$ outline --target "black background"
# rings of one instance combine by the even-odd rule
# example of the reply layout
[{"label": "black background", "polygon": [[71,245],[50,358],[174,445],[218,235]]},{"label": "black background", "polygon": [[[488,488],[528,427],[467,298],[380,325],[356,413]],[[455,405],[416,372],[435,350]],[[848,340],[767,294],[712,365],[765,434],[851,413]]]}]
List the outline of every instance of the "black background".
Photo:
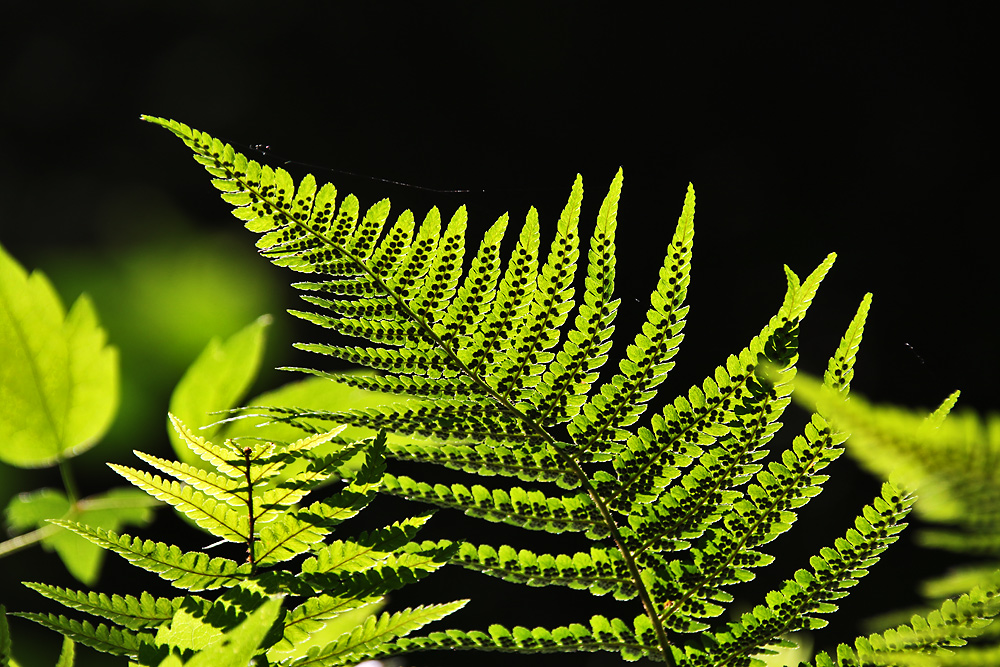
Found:
[{"label": "black background", "polygon": [[[156,221],[158,205],[179,209],[208,229],[240,229],[178,140],[138,119],[140,113],[176,118],[244,149],[268,145],[264,160],[335,182],[368,204],[389,195],[396,211],[439,205],[447,217],[461,202],[469,205],[473,237],[508,209],[516,222],[535,204],[545,226],[554,224],[576,172],[585,175],[584,221],[590,222],[616,169],[625,168],[625,185],[619,217],[619,328],[629,336],[649,292],[690,180],[699,193],[690,321],[668,392],[682,392],[746,343],[778,307],[784,288],[783,263],[804,276],[832,250],[840,255],[802,329],[802,368],[819,373],[865,292],[875,294],[854,388],[876,400],[930,408],[956,388],[963,389],[961,404],[984,412],[994,406],[992,374],[1000,369],[995,334],[994,207],[1000,176],[995,160],[995,50],[988,20],[974,10],[921,3],[791,6],[609,3],[223,3],[210,0],[195,4],[96,2],[54,9],[37,3],[7,11],[0,50],[0,241],[28,267],[41,266],[53,252],[92,253],[122,235],[142,237]],[[878,486],[841,460],[826,491],[778,546],[779,560],[745,596],[752,603],[842,529]],[[557,625],[599,611],[587,594],[545,597],[491,583],[453,623],[470,629],[494,622]],[[857,619],[892,603],[927,554],[891,553],[816,641],[822,646],[855,636]],[[439,575],[397,599],[409,603],[464,595],[479,579]],[[133,225],[110,228],[100,220],[110,204],[131,201]],[[1,585],[9,607],[37,606],[20,593],[8,571]],[[588,655],[560,661],[538,657],[523,664],[602,664]],[[482,538],[527,546],[524,535],[493,530]],[[508,656],[454,656],[481,664],[509,664]],[[426,655],[414,664],[460,664],[450,655]],[[118,592],[106,575],[97,588]]]}]

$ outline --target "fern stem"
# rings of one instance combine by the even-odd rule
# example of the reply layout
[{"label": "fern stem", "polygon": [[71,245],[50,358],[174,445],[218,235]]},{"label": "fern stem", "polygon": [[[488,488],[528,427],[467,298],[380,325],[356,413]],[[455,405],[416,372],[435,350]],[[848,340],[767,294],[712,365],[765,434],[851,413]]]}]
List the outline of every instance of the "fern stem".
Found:
[{"label": "fern stem", "polygon": [[655,631],[662,650],[662,656],[666,664],[672,665],[671,654],[669,650],[670,643],[653,602],[641,578],[636,561],[630,551],[626,547],[617,526],[607,505],[596,492],[581,465],[571,456],[564,454],[554,447],[559,455],[569,464],[592,500],[598,508],[610,530],[612,538],[623,558],[636,586],[637,594],[649,619]]},{"label": "fern stem", "polygon": [[247,447],[243,451],[246,466],[245,473],[247,484],[247,495],[248,517],[249,526],[248,529],[248,556],[247,560],[251,567],[251,575],[255,570],[254,550],[255,538],[255,528],[254,524],[255,520],[253,502],[253,484],[251,476],[251,458],[252,452],[251,448]]}]

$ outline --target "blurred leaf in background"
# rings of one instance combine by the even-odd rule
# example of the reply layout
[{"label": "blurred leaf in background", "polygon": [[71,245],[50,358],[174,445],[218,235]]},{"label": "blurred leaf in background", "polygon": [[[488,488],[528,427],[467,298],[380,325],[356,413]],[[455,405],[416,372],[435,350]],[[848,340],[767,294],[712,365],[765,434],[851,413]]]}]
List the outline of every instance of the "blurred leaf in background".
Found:
[{"label": "blurred leaf in background", "polygon": [[67,316],[57,293],[45,275],[35,270],[31,275],[0,246],[0,355],[3,359],[0,369],[0,461],[20,467],[47,467],[87,450],[101,438],[110,426],[118,406],[119,389],[118,356],[116,349],[107,345],[105,332],[99,325],[93,303],[86,295],[79,296]]},{"label": "blurred leaf in background", "polygon": [[9,504],[6,511],[8,527],[11,532],[20,533],[31,530],[38,531],[44,548],[55,550],[71,575],[88,586],[93,586],[97,581],[106,551],[75,533],[49,523],[49,520],[66,519],[117,532],[125,525],[146,526],[153,520],[153,509],[159,503],[141,491],[128,488],[118,488],[72,503],[63,492],[53,489],[41,489],[16,496]]},{"label": "blurred leaf in background", "polygon": [[[122,403],[118,420],[104,439],[109,450],[100,462],[85,463],[96,466],[116,453],[126,455],[139,439],[148,444],[151,433],[162,438],[159,425],[163,424],[171,391],[190,364],[214,336],[228,337],[264,313],[281,313],[286,287],[269,264],[262,262],[239,228],[234,228],[221,216],[228,232],[213,231],[206,222],[193,220],[157,188],[122,185],[100,192],[97,204],[97,223],[90,246],[54,246],[37,249],[31,260],[44,268],[67,301],[84,291],[91,295],[112,341],[120,349]],[[273,351],[286,356],[290,347],[286,317],[272,326]],[[270,360],[268,366],[278,365],[281,360]]]},{"label": "blurred leaf in background", "polygon": [[[211,440],[219,430],[219,426],[203,428],[221,418],[213,412],[234,408],[246,395],[259,372],[265,344],[265,332],[271,321],[270,316],[263,316],[224,341],[216,337],[212,338],[193,364],[189,367],[175,388],[171,397],[169,411],[194,430],[201,436]],[[180,461],[193,465],[203,465],[199,458],[180,438],[174,429],[168,427],[169,438]]]}]

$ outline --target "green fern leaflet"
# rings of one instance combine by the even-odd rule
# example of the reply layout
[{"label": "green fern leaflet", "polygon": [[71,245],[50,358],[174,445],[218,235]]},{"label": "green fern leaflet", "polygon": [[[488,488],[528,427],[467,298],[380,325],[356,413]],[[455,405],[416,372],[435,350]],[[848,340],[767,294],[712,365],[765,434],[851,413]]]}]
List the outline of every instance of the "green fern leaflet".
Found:
[{"label": "green fern leaflet", "polygon": [[[777,312],[746,346],[657,413],[645,415],[674,364],[685,324],[693,239],[694,191],[689,188],[642,325],[611,372],[607,370],[617,315],[615,241],[622,172],[614,178],[589,239],[580,239],[582,180],[577,178],[546,253],[542,248],[540,215],[531,208],[506,261],[500,247],[511,223],[506,214],[488,229],[473,256],[465,258],[467,214],[463,206],[447,221],[433,208],[419,224],[409,210],[390,221],[388,200],[362,211],[359,201],[307,176],[296,184],[287,172],[256,163],[215,138],[174,121],[145,117],[183,139],[247,229],[259,235],[256,247],[271,262],[309,276],[295,285],[310,308],[292,313],[337,334],[336,339],[297,347],[381,371],[376,377],[342,377],[314,369],[298,369],[345,383],[400,395],[405,400],[375,409],[323,413],[281,406],[256,412],[318,434],[338,423],[384,430],[419,440],[389,447],[390,457],[434,464],[471,474],[470,483],[438,484],[386,473],[379,490],[534,531],[581,533],[594,542],[589,552],[543,554],[457,540],[451,562],[486,574],[535,586],[566,586],[633,603],[629,618],[599,616],[553,628],[491,627],[484,631],[451,630],[395,640],[395,650],[470,649],[519,653],[614,650],[627,660],[648,659],[679,665],[749,665],[791,631],[822,627],[823,617],[896,538],[913,499],[888,484],[844,534],[812,559],[810,565],[768,595],[738,622],[726,623],[734,585],[753,579],[772,559],[767,546],[787,530],[828,477],[822,471],[842,453],[846,437],[817,412],[790,445],[780,450],[771,445],[794,387],[799,327],[835,256],[830,256],[803,280],[786,267],[787,290]],[[829,364],[828,384],[846,395],[870,300],[866,297]],[[484,479],[504,478],[532,483],[527,487]]]}]

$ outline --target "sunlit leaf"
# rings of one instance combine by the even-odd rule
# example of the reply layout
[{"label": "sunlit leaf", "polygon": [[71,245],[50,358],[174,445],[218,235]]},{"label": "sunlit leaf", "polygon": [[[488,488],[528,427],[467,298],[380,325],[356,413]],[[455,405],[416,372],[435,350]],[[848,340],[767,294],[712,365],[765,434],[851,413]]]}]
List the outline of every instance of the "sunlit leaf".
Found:
[{"label": "sunlit leaf", "polygon": [[[264,603],[241,624],[229,632],[223,633],[206,622],[182,610],[176,615],[170,626],[157,635],[157,642],[181,647],[198,649],[198,653],[190,660],[183,664],[187,667],[245,667],[270,630],[281,608],[281,600],[276,598]],[[161,663],[161,667],[176,664],[168,659]]]},{"label": "sunlit leaf", "polygon": [[69,637],[64,637],[61,652],[57,661],[55,667],[73,667],[75,658],[75,644]]},{"label": "sunlit leaf", "polygon": [[[194,430],[214,422],[218,419],[212,412],[229,409],[237,405],[257,377],[264,348],[266,327],[272,322],[270,316],[263,316],[224,341],[214,338],[210,341],[196,361],[192,364],[176,387],[171,398],[170,411]],[[175,451],[183,462],[198,465],[198,460],[179,438],[172,428],[167,428]],[[208,428],[198,434],[210,438],[218,428]]]},{"label": "sunlit leaf", "polygon": [[86,295],[79,297],[67,315],[59,298],[48,279],[37,270],[30,275],[0,246],[0,359],[0,443],[0,460],[21,467],[49,466],[87,450],[104,434],[111,423],[118,405],[118,357],[116,349],[107,345],[105,332],[99,325],[92,302]]}]

